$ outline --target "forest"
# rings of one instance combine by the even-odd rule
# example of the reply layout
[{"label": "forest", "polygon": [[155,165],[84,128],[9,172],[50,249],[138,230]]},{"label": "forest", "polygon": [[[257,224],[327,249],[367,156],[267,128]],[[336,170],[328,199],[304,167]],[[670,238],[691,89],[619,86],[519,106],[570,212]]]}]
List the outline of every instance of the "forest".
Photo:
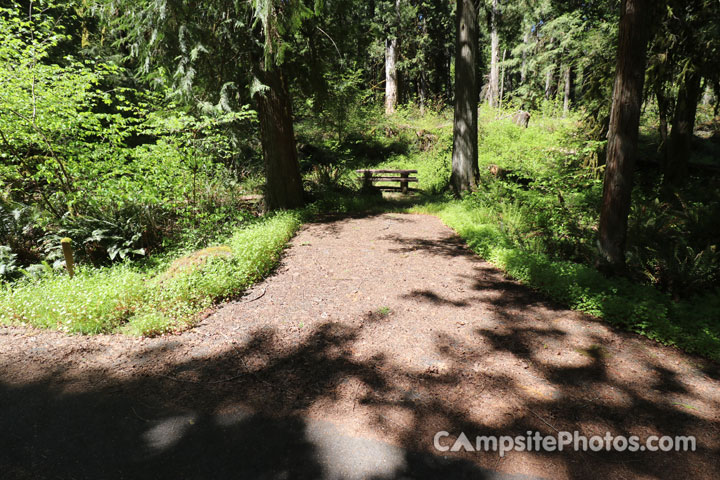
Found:
[{"label": "forest", "polygon": [[[181,331],[197,323],[201,311],[240,294],[272,271],[288,241],[303,224],[328,213],[411,212],[437,215],[479,255],[510,276],[565,306],[599,317],[614,325],[710,358],[720,359],[720,4],[713,0],[512,0],[288,0],[208,0],[200,2],[160,0],[5,0],[0,15],[0,324],[24,324],[85,334],[117,332],[145,336]],[[361,190],[357,169],[417,169],[417,189],[408,196]],[[75,277],[69,277],[61,240],[71,244]]]},{"label": "forest", "polygon": [[720,479],[720,36],[720,0],[0,0],[0,477],[10,479],[461,479]]}]

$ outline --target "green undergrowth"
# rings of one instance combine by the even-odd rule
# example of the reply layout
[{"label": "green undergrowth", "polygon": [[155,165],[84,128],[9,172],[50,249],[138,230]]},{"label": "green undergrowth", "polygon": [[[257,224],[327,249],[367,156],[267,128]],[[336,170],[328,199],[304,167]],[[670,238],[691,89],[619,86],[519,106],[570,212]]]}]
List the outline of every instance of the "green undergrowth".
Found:
[{"label": "green undergrowth", "polygon": [[555,300],[574,309],[605,319],[610,323],[641,334],[666,345],[675,345],[687,351],[704,355],[715,360],[720,360],[720,291],[677,302],[651,286],[639,284],[622,278],[606,278],[592,267],[570,261],[554,260],[545,254],[530,252],[516,245],[499,227],[493,211],[477,209],[470,201],[446,200],[433,202],[412,208],[410,211],[436,215],[457,232],[475,252],[514,278]]},{"label": "green undergrowth", "polygon": [[[634,195],[629,234],[629,265],[632,270],[631,278],[606,278],[594,268],[596,230],[602,187],[599,172],[592,170],[592,156],[602,142],[587,141],[582,134],[582,126],[577,117],[561,118],[534,112],[528,129],[520,128],[512,123],[508,112],[498,113],[482,107],[480,111],[479,159],[481,183],[478,191],[462,200],[456,200],[447,194],[452,137],[451,127],[443,125],[428,130],[438,138],[434,148],[392,155],[372,168],[416,168],[424,194],[406,211],[436,215],[459,234],[475,252],[514,278],[568,307],[599,317],[616,326],[639,333],[661,343],[720,360],[720,291],[714,285],[710,255],[697,255],[704,248],[713,254],[712,246],[705,248],[703,241],[712,242],[712,222],[701,221],[713,215],[688,213],[671,215],[657,205],[653,190],[639,186]],[[677,280],[672,291],[666,290],[658,272]],[[507,174],[504,178],[490,172],[495,165]],[[705,199],[684,204],[715,205]],[[388,203],[386,209],[405,208],[397,203]],[[699,186],[693,195],[699,196],[707,187]],[[399,120],[402,124],[412,124],[412,117]],[[667,245],[665,253],[656,245]],[[652,230],[655,223],[663,227]]]},{"label": "green undergrowth", "polygon": [[175,259],[171,257],[150,268],[125,263],[101,269],[80,266],[74,279],[60,273],[50,273],[39,279],[28,279],[0,287],[0,324],[22,323],[43,328],[52,328],[71,333],[92,334],[118,332],[134,335],[155,335],[185,328],[195,321],[198,313],[220,300],[236,295],[269,273],[278,261],[280,253],[301,223],[304,216],[312,212],[310,208],[302,211],[277,213],[239,227],[220,244],[229,247],[231,254],[210,257],[190,268],[182,269],[170,275],[166,274]]},{"label": "green undergrowth", "polygon": [[[402,111],[395,117],[376,119],[377,124],[364,133],[348,132],[346,145],[334,147],[308,129],[304,135],[312,148],[304,162],[317,162],[304,176],[315,202],[307,208],[242,222],[211,242],[189,242],[187,251],[152,257],[142,264],[125,262],[101,269],[81,265],[74,280],[58,272],[0,287],[0,323],[22,323],[76,333],[120,332],[133,335],[154,335],[186,328],[194,323],[200,313],[214,303],[236,295],[269,273],[279,258],[279,254],[301,223],[321,213],[350,214],[358,213],[411,212],[436,215],[461,236],[474,251],[513,277],[564,305],[604,319],[610,323],[715,360],[720,360],[720,292],[715,288],[714,249],[702,243],[717,238],[712,221],[717,205],[701,197],[682,202],[687,211],[676,213],[677,207],[658,205],[652,189],[639,184],[633,199],[629,236],[629,264],[635,273],[632,279],[603,277],[593,266],[596,253],[594,245],[602,183],[587,161],[600,144],[584,139],[577,117],[557,118],[534,112],[527,130],[512,124],[509,112],[501,113],[480,109],[479,159],[481,183],[477,192],[458,201],[447,194],[453,129],[445,114],[417,116],[411,111]],[[360,196],[354,169],[358,168],[394,168],[417,169],[421,194],[389,200],[378,193]],[[673,246],[667,253],[661,249],[664,245]],[[219,255],[203,255],[208,249]],[[707,191],[703,184],[693,190]]]}]

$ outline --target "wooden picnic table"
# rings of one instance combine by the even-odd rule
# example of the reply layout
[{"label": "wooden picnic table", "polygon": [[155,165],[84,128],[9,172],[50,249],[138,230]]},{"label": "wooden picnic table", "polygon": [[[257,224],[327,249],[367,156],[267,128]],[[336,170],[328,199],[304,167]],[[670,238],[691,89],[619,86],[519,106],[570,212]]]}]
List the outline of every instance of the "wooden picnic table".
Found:
[{"label": "wooden picnic table", "polygon": [[373,183],[382,182],[399,182],[401,191],[403,194],[407,194],[409,189],[408,187],[410,182],[418,182],[418,177],[410,177],[410,174],[415,174],[419,172],[416,170],[382,169],[360,169],[355,172],[362,175],[361,179],[363,185],[363,189],[371,189]]}]

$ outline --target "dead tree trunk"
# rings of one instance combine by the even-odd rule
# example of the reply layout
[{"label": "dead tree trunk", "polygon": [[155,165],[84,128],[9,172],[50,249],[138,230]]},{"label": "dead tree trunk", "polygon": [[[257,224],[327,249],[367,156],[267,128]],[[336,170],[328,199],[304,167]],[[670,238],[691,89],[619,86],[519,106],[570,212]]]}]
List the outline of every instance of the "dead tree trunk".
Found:
[{"label": "dead tree trunk", "polygon": [[397,61],[397,38],[386,39],[386,44],[385,93],[385,111],[387,115],[394,113],[396,108],[398,93],[398,83],[396,63]]},{"label": "dead tree trunk", "polygon": [[294,132],[291,103],[285,80],[279,68],[275,67],[270,70],[258,72],[261,82],[268,87],[256,95],[257,109],[260,126],[261,142],[265,166],[266,182],[265,204],[268,210],[297,208],[303,205],[303,193]]},{"label": "dead tree trunk", "polygon": [[491,65],[489,82],[488,95],[487,97],[489,105],[494,108],[498,107],[499,99],[499,44],[498,21],[499,12],[498,9],[498,0],[493,0],[491,15]]},{"label": "dead tree trunk", "polygon": [[625,271],[625,254],[628,216],[630,207],[636,153],[645,74],[647,44],[649,35],[647,17],[652,0],[624,0],[621,14],[618,45],[616,75],[613,93],[608,140],[602,204],[599,225],[599,249],[601,266],[614,273]]},{"label": "dead tree trunk", "polygon": [[476,3],[472,0],[457,0],[456,22],[455,102],[453,140],[451,185],[456,195],[473,190],[477,187],[479,173],[478,158],[478,94],[476,65],[478,45],[478,32]]},{"label": "dead tree trunk", "polygon": [[664,177],[663,184],[665,188],[681,185],[686,179],[688,175],[688,166],[698,101],[701,91],[700,85],[702,77],[694,70],[686,73],[679,87],[677,100],[663,168]]},{"label": "dead tree trunk", "polygon": [[[399,88],[397,68],[398,48],[398,42],[397,35],[386,40],[385,85],[385,111],[387,115],[394,113],[397,105]],[[399,7],[400,0],[395,0],[396,12]]]}]

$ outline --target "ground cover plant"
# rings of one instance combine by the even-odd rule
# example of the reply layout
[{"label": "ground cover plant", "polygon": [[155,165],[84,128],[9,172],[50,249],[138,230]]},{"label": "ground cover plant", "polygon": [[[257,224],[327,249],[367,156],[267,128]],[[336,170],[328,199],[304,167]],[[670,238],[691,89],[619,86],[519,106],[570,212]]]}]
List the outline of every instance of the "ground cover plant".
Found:
[{"label": "ground cover plant", "polygon": [[[533,124],[524,130],[511,121],[512,111],[499,112],[485,108],[481,111],[479,157],[482,179],[476,192],[459,200],[444,192],[449,177],[447,159],[451,138],[451,125],[440,115],[419,117],[418,111],[403,110],[394,117],[395,130],[429,131],[436,140],[429,149],[419,149],[412,141],[403,153],[389,154],[384,161],[375,162],[370,155],[363,167],[417,169],[423,194],[408,211],[437,215],[463,238],[473,250],[508,274],[563,304],[665,343],[714,358],[720,358],[720,293],[717,289],[718,265],[714,241],[719,237],[715,223],[717,203],[713,200],[710,186],[700,180],[695,193],[700,197],[694,203],[672,208],[668,202],[660,209],[660,190],[639,186],[630,220],[629,277],[608,278],[597,271],[594,264],[597,215],[603,185],[596,171],[587,167],[589,157],[595,154],[598,143],[582,135],[583,124],[580,118],[533,112]],[[402,206],[390,204],[387,208],[403,210]],[[695,223],[686,220],[687,215],[696,218]]]},{"label": "ground cover plant", "polygon": [[[669,0],[648,37],[645,87],[639,100],[639,138],[633,188],[627,192],[627,226],[609,230],[601,212],[618,211],[603,194],[603,183],[623,168],[607,138],[621,134],[610,116],[615,56],[634,52],[615,52],[622,15],[609,5],[569,7],[553,2],[534,5],[488,7],[489,24],[479,23],[476,41],[503,38],[463,57],[452,53],[455,16],[467,15],[465,2],[453,9],[435,2],[332,4],[278,3],[269,1],[236,3],[238,21],[228,23],[223,1],[196,17],[174,4],[163,10],[151,2],[12,2],[0,15],[0,169],[0,320],[81,333],[121,332],[148,336],[188,327],[213,303],[239,294],[270,271],[286,241],[304,220],[317,213],[369,211],[415,211],[438,215],[478,253],[504,271],[560,302],[663,342],[718,359],[720,254],[717,242],[719,148],[717,57],[692,49],[693,42],[704,42],[706,53],[717,48],[715,24]],[[385,202],[379,192],[360,193],[356,168],[416,169],[420,191],[402,201]],[[71,237],[78,268],[75,278],[67,278],[59,242]],[[474,146],[459,137],[458,123],[478,124]],[[456,98],[483,99],[478,108],[452,110]],[[489,74],[484,86],[474,77],[485,56]],[[515,118],[524,111],[529,125]],[[681,70],[672,61],[684,57]]]},{"label": "ground cover plant", "polygon": [[82,267],[73,279],[61,272],[50,272],[39,279],[21,280],[0,290],[0,323],[25,323],[33,326],[55,328],[66,332],[89,334],[119,332],[137,335],[154,335],[182,329],[197,321],[197,314],[217,301],[237,295],[253,283],[268,274],[278,260],[280,253],[300,224],[301,213],[283,213],[252,222],[237,229],[223,241],[213,254],[212,250],[203,258],[179,255],[172,262],[170,256],[152,267],[128,264],[121,264],[104,268]]}]

